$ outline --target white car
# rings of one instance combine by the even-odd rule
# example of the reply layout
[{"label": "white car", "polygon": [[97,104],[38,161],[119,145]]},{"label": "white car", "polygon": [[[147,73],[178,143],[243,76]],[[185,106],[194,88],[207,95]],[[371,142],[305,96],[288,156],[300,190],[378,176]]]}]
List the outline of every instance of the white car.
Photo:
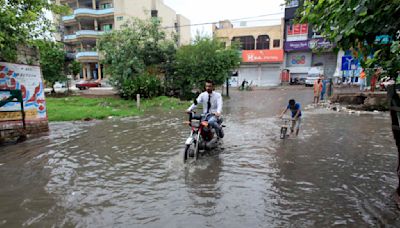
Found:
[{"label": "white car", "polygon": [[308,76],[306,77],[305,84],[306,87],[311,86],[313,86],[315,81],[319,79],[320,75],[323,75],[323,68],[321,67],[315,66],[317,67],[311,67],[309,71],[308,72]]},{"label": "white car", "polygon": [[66,88],[66,83],[64,82],[55,82],[54,84],[54,88],[57,89]]},{"label": "white car", "polygon": [[311,76],[307,76],[305,80],[305,85],[306,87],[311,86],[313,86],[316,80],[318,80],[320,78],[319,75],[309,75]]}]

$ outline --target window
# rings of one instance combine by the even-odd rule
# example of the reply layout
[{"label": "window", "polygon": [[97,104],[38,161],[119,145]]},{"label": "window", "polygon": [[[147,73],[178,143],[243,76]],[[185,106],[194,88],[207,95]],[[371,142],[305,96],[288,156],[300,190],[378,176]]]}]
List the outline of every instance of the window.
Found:
[{"label": "window", "polygon": [[259,37],[258,35],[257,42],[257,50],[271,49],[270,48],[270,39],[268,35],[260,35]]},{"label": "window", "polygon": [[280,39],[274,39],[273,42],[273,47],[275,48],[279,48],[280,46]]},{"label": "window", "polygon": [[118,16],[117,19],[117,21],[122,21],[123,20],[123,16]]},{"label": "window", "polygon": [[156,10],[151,10],[151,17],[158,17],[158,11]]},{"label": "window", "polygon": [[240,37],[233,37],[232,41],[235,42],[240,42],[240,46],[241,50],[254,50],[255,46],[255,40],[253,36],[242,36]]},{"label": "window", "polygon": [[105,31],[111,31],[112,29],[112,24],[105,24],[102,26],[102,30]]},{"label": "window", "polygon": [[100,9],[105,9],[112,8],[112,4],[110,3],[105,3],[100,5]]},{"label": "window", "polygon": [[178,34],[180,31],[180,29],[178,23],[175,22],[174,24],[175,30]]}]

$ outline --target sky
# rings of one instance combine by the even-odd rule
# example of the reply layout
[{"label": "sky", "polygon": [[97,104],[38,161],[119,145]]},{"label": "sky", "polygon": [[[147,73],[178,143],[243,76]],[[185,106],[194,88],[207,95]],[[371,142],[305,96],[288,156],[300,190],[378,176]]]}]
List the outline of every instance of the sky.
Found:
[{"label": "sky", "polygon": [[[234,27],[239,27],[245,23],[239,21],[247,21],[247,26],[252,26],[273,25],[280,24],[280,20],[284,15],[284,6],[282,6],[285,0],[247,0],[243,1],[229,0],[164,0],[164,3],[173,9],[179,14],[181,14],[186,17],[191,21],[191,24],[195,24],[212,22],[216,22],[227,19],[231,20],[243,18],[248,18],[235,21]],[[202,35],[211,35],[212,27],[211,25],[204,25],[202,26],[192,26],[192,37],[199,31]],[[278,14],[276,15],[258,17],[262,15]]]}]

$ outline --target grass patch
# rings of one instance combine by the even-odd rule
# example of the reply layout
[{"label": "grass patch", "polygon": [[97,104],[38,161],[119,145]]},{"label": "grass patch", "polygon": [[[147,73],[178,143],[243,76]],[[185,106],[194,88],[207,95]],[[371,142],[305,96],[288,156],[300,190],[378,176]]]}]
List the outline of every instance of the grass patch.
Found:
[{"label": "grass patch", "polygon": [[76,96],[71,97],[59,98],[46,98],[46,104],[49,121],[67,121],[89,119],[104,119],[110,116],[119,117],[137,116],[143,114],[146,110],[154,108],[160,108],[164,110],[169,110],[180,109],[184,110],[188,107],[190,103],[185,101],[181,101],[178,99],[163,96],[151,99],[142,100],[140,111],[136,106],[136,101],[119,99],[120,98],[87,98]]}]

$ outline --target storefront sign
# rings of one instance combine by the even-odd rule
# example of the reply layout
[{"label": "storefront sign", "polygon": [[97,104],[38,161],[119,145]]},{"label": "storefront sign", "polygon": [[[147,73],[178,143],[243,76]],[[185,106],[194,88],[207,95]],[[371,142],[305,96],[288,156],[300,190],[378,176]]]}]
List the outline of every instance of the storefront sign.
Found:
[{"label": "storefront sign", "polygon": [[305,41],[297,41],[285,42],[284,46],[284,50],[288,52],[293,51],[306,51],[310,50],[308,42],[308,40],[303,40]]},{"label": "storefront sign", "polygon": [[307,40],[299,41],[295,41],[285,42],[284,46],[284,50],[288,52],[295,51],[308,51],[314,49],[318,49],[329,50],[333,48],[333,44],[329,41],[323,38],[318,38],[316,39]]},{"label": "storefront sign", "polygon": [[281,49],[277,50],[243,50],[242,53],[243,62],[250,62],[275,62],[273,63],[279,62],[283,62],[284,51]]},{"label": "storefront sign", "polygon": [[288,53],[287,56],[287,62],[286,66],[291,67],[309,67],[311,66],[312,58],[312,53],[310,52],[294,52],[292,53]]},{"label": "storefront sign", "polygon": [[309,40],[309,48],[312,49],[321,49],[328,50],[332,48],[333,48],[333,44],[329,41],[323,38],[316,38],[318,39],[313,39]]},{"label": "storefront sign", "polygon": [[[15,64],[0,62],[0,89],[5,90],[9,89],[14,90],[21,90],[22,92],[24,107],[26,114],[26,119],[30,121],[40,121],[47,120],[47,117],[43,84],[42,80],[40,67],[35,66]],[[20,111],[20,104],[14,102],[12,103],[8,103],[0,108],[0,121],[18,120],[22,119],[19,113],[13,113],[9,111]],[[9,92],[5,91],[0,91],[0,99],[5,99],[9,96]]]}]

